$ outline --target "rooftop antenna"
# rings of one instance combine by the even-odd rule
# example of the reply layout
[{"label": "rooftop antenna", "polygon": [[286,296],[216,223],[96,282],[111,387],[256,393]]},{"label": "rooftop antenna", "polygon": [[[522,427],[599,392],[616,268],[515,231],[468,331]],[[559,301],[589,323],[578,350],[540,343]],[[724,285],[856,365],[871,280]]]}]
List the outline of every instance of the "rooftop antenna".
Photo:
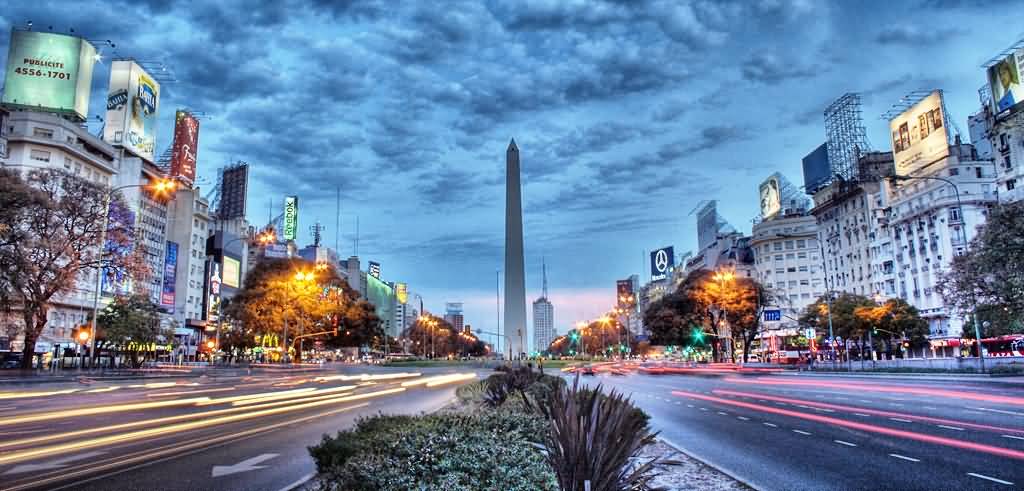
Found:
[{"label": "rooftop antenna", "polygon": [[546,264],[545,259],[546,258],[542,257],[542,296],[544,299],[548,299],[548,284],[546,274]]},{"label": "rooftop antenna", "polygon": [[313,226],[310,226],[310,230],[314,241],[314,247],[320,247],[321,241],[321,232],[326,228],[321,225],[318,220]]}]

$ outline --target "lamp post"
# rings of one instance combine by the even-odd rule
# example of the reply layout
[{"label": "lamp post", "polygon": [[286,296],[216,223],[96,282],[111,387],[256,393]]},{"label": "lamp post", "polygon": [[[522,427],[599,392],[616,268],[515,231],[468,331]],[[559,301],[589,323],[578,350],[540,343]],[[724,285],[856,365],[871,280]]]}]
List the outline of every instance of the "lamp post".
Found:
[{"label": "lamp post", "polygon": [[626,321],[626,345],[631,354],[630,341],[630,333],[631,325],[630,318],[633,308],[635,305],[635,296],[631,294],[629,295],[620,295],[619,298],[620,306],[617,310],[620,314],[624,314]]},{"label": "lamp post", "polygon": [[[292,285],[303,285],[313,281],[315,278],[314,272],[304,271],[297,271],[293,278]],[[284,353],[282,358],[285,364],[289,364],[289,350],[290,346],[288,343],[288,323],[286,317],[285,319],[283,329],[283,343]],[[301,330],[301,316],[297,316],[300,324],[300,332]]]},{"label": "lamp post", "polygon": [[[968,243],[967,238],[967,221],[963,209],[957,184],[951,180],[946,178],[934,176],[902,176],[894,175],[888,178],[892,181],[905,181],[917,179],[941,181],[949,185],[953,188],[959,216],[962,223],[964,243],[966,247]],[[979,323],[977,313],[977,302],[976,295],[973,288],[970,295],[971,307],[972,312],[971,315],[974,326],[977,343],[977,351],[980,369],[983,374],[985,371],[984,357],[982,350],[982,341]]]},{"label": "lamp post", "polygon": [[[103,210],[99,245],[101,259],[105,249],[106,235],[109,219],[110,206],[113,195],[118,191],[131,188],[144,188],[149,189],[158,195],[174,191],[176,187],[175,181],[168,179],[162,179],[150,184],[139,184],[125,185],[113,188],[104,193]],[[93,303],[93,313],[91,325],[92,331],[95,335],[90,336],[89,343],[89,348],[90,356],[95,356],[95,349],[97,326],[97,321],[102,283],[102,277],[103,273],[102,268],[97,272]]]}]

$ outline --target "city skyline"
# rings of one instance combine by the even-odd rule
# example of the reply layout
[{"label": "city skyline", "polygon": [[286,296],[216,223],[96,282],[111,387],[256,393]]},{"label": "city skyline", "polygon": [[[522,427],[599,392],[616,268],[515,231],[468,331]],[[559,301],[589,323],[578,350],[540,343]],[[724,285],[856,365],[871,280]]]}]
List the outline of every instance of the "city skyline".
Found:
[{"label": "city skyline", "polygon": [[[546,255],[559,282],[550,295],[559,306],[560,331],[577,319],[596,317],[613,304],[615,279],[645,272],[644,251],[671,244],[680,253],[695,247],[693,218],[686,215],[700,199],[718,199],[720,212],[742,232],[757,213],[757,183],[776,170],[798,184],[800,159],[824,140],[820,111],[847,90],[863,92],[869,138],[876,149],[889,150],[886,124],[877,117],[908,92],[923,88],[944,88],[952,118],[966,138],[966,117],[980,108],[975,90],[985,82],[980,65],[1016,40],[1016,33],[993,29],[991,9],[958,5],[938,11],[936,1],[881,9],[780,2],[756,5],[672,6],[653,2],[633,11],[617,4],[501,6],[467,5],[449,10],[387,13],[382,5],[355,2],[344,7],[251,6],[252,22],[225,14],[238,7],[130,4],[163,32],[191,32],[190,36],[157,35],[122,16],[107,2],[94,2],[68,12],[57,4],[19,4],[1,14],[0,28],[20,27],[32,19],[36,30],[75,31],[90,39],[111,39],[117,45],[96,68],[89,114],[92,133],[99,130],[110,58],[118,56],[165,60],[179,82],[165,84],[157,140],[158,154],[170,145],[174,108],[187,107],[204,113],[198,167],[204,191],[212,188],[216,169],[240,159],[252,164],[249,219],[259,224],[266,215],[266,196],[275,197],[278,210],[285,195],[300,196],[300,245],[312,241],[303,233],[315,220],[333,226],[335,189],[342,188],[341,256],[351,255],[356,215],[360,221],[360,257],[382,263],[388,280],[406,282],[425,296],[430,310],[440,311],[446,298],[465,301],[467,321],[486,330],[494,329],[494,271],[501,268],[501,150],[514,134],[522,152],[527,297],[536,298],[538,281],[530,275]],[[336,230],[327,230],[325,243],[333,247]],[[769,42],[751,51],[758,38]]]}]

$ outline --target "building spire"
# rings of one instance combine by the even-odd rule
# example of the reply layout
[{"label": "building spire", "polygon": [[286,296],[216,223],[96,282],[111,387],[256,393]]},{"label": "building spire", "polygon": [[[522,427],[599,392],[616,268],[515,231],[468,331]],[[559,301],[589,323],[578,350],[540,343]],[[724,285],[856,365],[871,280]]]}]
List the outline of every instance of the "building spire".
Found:
[{"label": "building spire", "polygon": [[546,265],[545,260],[542,256],[542,296],[544,299],[548,299],[548,286],[546,274]]}]

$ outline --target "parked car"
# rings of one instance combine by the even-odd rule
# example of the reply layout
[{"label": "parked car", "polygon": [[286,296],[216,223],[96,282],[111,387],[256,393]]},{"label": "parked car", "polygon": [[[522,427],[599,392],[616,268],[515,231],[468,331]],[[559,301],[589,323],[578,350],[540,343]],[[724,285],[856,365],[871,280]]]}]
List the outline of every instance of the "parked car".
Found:
[{"label": "parked car", "polygon": [[16,369],[20,367],[23,357],[23,353],[13,352],[0,352],[0,369]]}]

